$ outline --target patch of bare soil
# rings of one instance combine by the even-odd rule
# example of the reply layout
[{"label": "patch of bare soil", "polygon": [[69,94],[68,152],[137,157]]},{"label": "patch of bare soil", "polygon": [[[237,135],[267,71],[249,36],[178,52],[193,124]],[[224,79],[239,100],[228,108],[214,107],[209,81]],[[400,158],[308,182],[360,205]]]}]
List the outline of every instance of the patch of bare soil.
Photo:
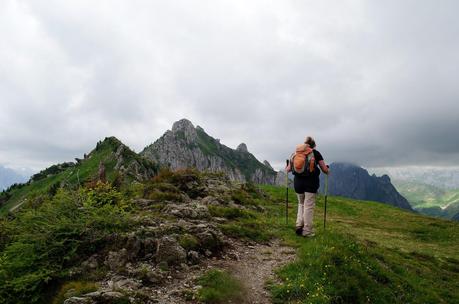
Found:
[{"label": "patch of bare soil", "polygon": [[236,260],[220,260],[215,263],[215,266],[228,270],[232,275],[238,279],[245,285],[247,297],[245,303],[256,304],[266,304],[271,303],[271,299],[269,291],[265,287],[267,281],[275,281],[275,276],[274,271],[278,268],[292,261],[295,257],[295,250],[290,247],[283,246],[277,240],[265,245],[261,244],[247,245],[239,245],[233,253],[237,255]]}]

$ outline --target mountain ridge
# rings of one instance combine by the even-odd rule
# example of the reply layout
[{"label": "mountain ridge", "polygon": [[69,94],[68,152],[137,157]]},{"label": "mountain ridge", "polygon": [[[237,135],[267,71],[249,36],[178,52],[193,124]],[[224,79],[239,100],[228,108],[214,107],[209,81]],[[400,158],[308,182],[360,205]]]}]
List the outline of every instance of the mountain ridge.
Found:
[{"label": "mountain ridge", "polygon": [[[378,178],[375,174],[370,175],[367,170],[357,165],[350,163],[336,162],[331,164],[330,165],[330,172],[329,193],[332,195],[342,196],[355,199],[368,200],[389,204],[401,208],[412,211],[413,210],[406,198],[401,195],[392,184],[389,175],[383,175]],[[324,178],[321,174],[321,187],[323,190],[324,184]]]},{"label": "mountain ridge", "polygon": [[188,168],[195,168],[201,171],[220,172],[224,172],[230,179],[243,182],[248,181],[261,184],[276,184],[277,172],[271,167],[264,164],[259,161],[249,152],[245,143],[241,143],[236,149],[232,149],[223,144],[218,140],[207,134],[201,126],[195,127],[188,119],[181,119],[173,124],[172,129],[165,132],[158,140],[144,148],[140,155],[174,170]]},{"label": "mountain ridge", "polygon": [[149,160],[142,158],[116,138],[112,136],[98,142],[95,147],[81,159],[76,157],[75,162],[69,162],[53,165],[33,175],[27,183],[14,185],[4,191],[0,195],[0,214],[3,214],[27,201],[28,197],[50,193],[53,194],[61,187],[73,188],[102,179],[112,182],[122,183],[124,180],[129,181],[135,180],[140,181],[148,179],[154,176],[159,170],[158,166]]}]

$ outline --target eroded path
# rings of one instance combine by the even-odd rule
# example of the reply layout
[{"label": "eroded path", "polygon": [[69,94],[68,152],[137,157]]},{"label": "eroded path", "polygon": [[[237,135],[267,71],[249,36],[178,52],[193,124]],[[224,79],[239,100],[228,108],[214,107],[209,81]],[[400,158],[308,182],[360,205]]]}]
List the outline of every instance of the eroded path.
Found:
[{"label": "eroded path", "polygon": [[[196,280],[208,270],[214,268],[223,269],[227,271],[244,285],[246,297],[243,303],[258,304],[266,304],[271,303],[271,297],[269,292],[265,287],[267,281],[276,281],[275,270],[294,260],[295,256],[295,249],[282,245],[280,241],[274,240],[267,244],[249,243],[242,242],[238,240],[232,240],[230,247],[221,258],[207,260],[197,267],[192,267],[187,271],[182,274],[181,278],[177,278],[157,290],[157,303],[184,303],[183,293],[187,290],[196,290]],[[187,303],[197,303],[192,300]]]},{"label": "eroded path", "polygon": [[275,281],[275,275],[274,271],[278,268],[294,260],[295,256],[295,250],[290,247],[283,246],[277,239],[266,245],[260,244],[247,245],[239,244],[232,254],[237,255],[236,260],[220,260],[216,262],[214,266],[228,270],[231,274],[242,282],[247,290],[247,294],[246,303],[266,304],[271,303],[269,291],[265,287],[267,281]]}]

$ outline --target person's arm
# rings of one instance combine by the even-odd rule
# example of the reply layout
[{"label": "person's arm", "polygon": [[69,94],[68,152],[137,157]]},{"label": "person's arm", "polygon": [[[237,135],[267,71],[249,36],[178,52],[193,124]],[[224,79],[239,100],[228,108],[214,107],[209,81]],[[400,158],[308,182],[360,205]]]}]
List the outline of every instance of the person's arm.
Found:
[{"label": "person's arm", "polygon": [[319,163],[320,169],[321,169],[323,173],[328,174],[329,172],[329,167],[325,164],[324,160],[320,160]]},{"label": "person's arm", "polygon": [[289,163],[285,168],[285,169],[287,173],[291,171],[291,162],[289,162]]}]

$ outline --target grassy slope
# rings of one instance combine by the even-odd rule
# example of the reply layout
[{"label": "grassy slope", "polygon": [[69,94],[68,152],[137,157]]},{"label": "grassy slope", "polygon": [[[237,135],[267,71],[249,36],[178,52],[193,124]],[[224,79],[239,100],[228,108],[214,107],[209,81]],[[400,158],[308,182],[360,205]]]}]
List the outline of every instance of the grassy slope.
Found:
[{"label": "grassy slope", "polygon": [[394,180],[393,182],[398,191],[404,196],[405,196],[410,203],[414,207],[426,207],[441,206],[445,203],[441,199],[446,193],[447,191],[434,186],[417,182],[402,181],[398,180]]},{"label": "grassy slope", "polygon": [[[78,180],[83,183],[96,177],[100,161],[103,162],[106,168],[106,174],[107,180],[112,181],[115,177],[116,173],[114,169],[116,162],[113,154],[122,143],[115,138],[109,137],[102,142],[90,153],[90,157],[75,166],[66,169],[58,173],[30,183],[20,188],[14,189],[10,192],[11,198],[5,204],[0,207],[0,216],[4,215],[12,208],[26,201],[30,197],[46,194],[54,184],[60,185],[63,184],[74,186],[78,184]],[[126,162],[133,158],[139,157],[135,153],[125,148],[123,155]]]},{"label": "grassy slope", "polygon": [[[254,193],[254,188],[248,184],[244,191],[235,188],[230,199],[252,208],[242,209],[226,206],[212,206],[208,209],[213,216],[224,217],[229,220],[221,224],[222,231],[230,235],[263,242],[272,237],[278,237],[298,249],[298,257],[296,261],[282,268],[278,273],[281,282],[272,282],[270,286],[274,303],[459,303],[459,223],[419,215],[380,203],[358,201],[337,197],[329,197],[328,210],[327,232],[322,231],[323,197],[318,198],[315,217],[316,237],[311,239],[297,237],[293,231],[296,208],[296,198],[294,193],[290,192],[289,226],[285,224],[284,212],[285,188],[270,186],[261,186],[270,196],[265,198],[260,194],[250,196],[245,190]],[[58,226],[61,237],[68,241],[73,239],[66,236],[68,229],[72,230],[75,222],[59,215],[68,209],[64,203],[61,210],[54,210],[54,202],[48,205],[50,215],[49,224],[56,222],[53,218],[61,219]],[[18,228],[32,230],[36,238],[45,233],[35,233],[35,226],[29,217]],[[105,211],[93,208],[98,219],[105,220],[112,218],[103,216]],[[31,211],[30,216],[41,224],[43,217]],[[52,241],[57,236],[53,231],[48,231],[48,236]],[[86,227],[85,220],[78,217],[81,228]],[[30,238],[24,233],[24,243],[28,242]],[[47,230],[47,226],[37,225],[38,228]],[[20,256],[12,262],[22,262]],[[36,269],[41,266],[34,262]],[[20,282],[15,282],[20,286],[25,285]],[[73,212],[69,212],[70,216],[74,216]]]},{"label": "grassy slope", "polygon": [[296,199],[294,194],[290,192],[290,201],[293,206],[289,210],[289,228],[285,226],[284,212],[285,188],[270,186],[262,186],[280,205],[276,206],[266,205],[270,215],[265,224],[271,233],[280,237],[298,249],[298,261],[279,271],[283,284],[271,286],[275,303],[355,303],[359,302],[378,303],[459,303],[459,223],[419,215],[383,204],[372,202],[358,201],[337,197],[330,197],[328,201],[327,224],[327,232],[323,232],[323,198],[319,197],[316,208],[315,221],[317,236],[312,239],[305,239],[294,235],[293,230],[296,211]]}]

